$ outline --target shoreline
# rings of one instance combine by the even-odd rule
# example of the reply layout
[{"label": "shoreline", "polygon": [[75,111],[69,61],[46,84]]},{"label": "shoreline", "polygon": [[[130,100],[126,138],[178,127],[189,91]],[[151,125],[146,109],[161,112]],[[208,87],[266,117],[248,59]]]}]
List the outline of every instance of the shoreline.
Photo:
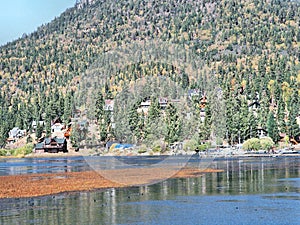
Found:
[{"label": "shoreline", "polygon": [[[85,157],[89,156],[102,157],[117,157],[121,156],[128,157],[134,156],[132,157],[147,156],[181,156],[179,155],[192,156],[198,154],[194,152],[188,152],[185,154],[176,154],[178,155],[172,154],[167,152],[162,154],[144,154],[146,153],[140,154],[109,154],[111,153],[105,154],[86,154],[79,152],[73,152],[71,153],[32,153],[27,155],[9,156],[0,156],[0,159],[16,159],[25,158],[29,159],[40,158],[54,158],[75,157],[81,157],[79,156]],[[300,156],[300,152],[298,153],[286,153],[282,154],[278,153],[254,153],[232,154],[227,154],[223,153],[215,154],[199,154],[199,157],[221,158],[236,158],[241,157],[245,158],[250,157],[298,157]]]}]

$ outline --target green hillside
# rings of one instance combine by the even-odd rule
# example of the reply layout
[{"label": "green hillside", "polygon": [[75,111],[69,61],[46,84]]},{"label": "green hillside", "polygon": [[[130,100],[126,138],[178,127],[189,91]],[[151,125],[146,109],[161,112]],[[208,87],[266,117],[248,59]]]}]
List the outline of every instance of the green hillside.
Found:
[{"label": "green hillside", "polygon": [[[201,76],[189,78],[188,67],[180,72],[177,65],[161,62],[140,62],[132,63],[128,59],[128,64],[117,70],[105,70],[108,74],[101,82],[99,98],[114,98],[118,92],[143,77],[153,77],[161,75],[169,78],[184,89],[186,93],[192,89],[200,89],[201,93],[205,92],[204,78],[215,80],[222,89],[224,112],[224,130],[218,137],[233,143],[257,136],[256,128],[264,128],[275,141],[279,141],[279,133],[286,133],[293,139],[299,134],[299,127],[296,122],[299,110],[300,66],[300,3],[296,1],[274,0],[258,0],[254,1],[228,0],[134,0],[96,0],[93,4],[70,8],[50,23],[40,27],[33,33],[23,37],[0,48],[0,100],[1,104],[0,137],[0,145],[4,144],[9,130],[15,126],[26,129],[30,127],[32,120],[44,119],[47,123],[56,116],[61,116],[67,123],[75,109],[75,104],[80,108],[80,102],[76,103],[78,91],[82,91],[82,78],[103,54],[133,43],[142,43],[146,41],[156,40],[178,46],[194,54],[202,68]],[[208,99],[207,116],[203,123],[195,116],[197,136],[201,140],[207,139],[213,126],[220,123],[209,111],[219,107]],[[260,107],[254,112],[248,109],[250,104],[256,102]],[[175,141],[187,137],[178,134],[177,138],[168,140]],[[134,127],[131,131],[135,133],[145,128]],[[197,105],[193,113],[197,116]],[[136,135],[136,139],[146,139]],[[49,124],[45,128],[49,133]],[[108,131],[104,128],[100,128],[104,132]],[[142,101],[137,97],[136,102]]]}]

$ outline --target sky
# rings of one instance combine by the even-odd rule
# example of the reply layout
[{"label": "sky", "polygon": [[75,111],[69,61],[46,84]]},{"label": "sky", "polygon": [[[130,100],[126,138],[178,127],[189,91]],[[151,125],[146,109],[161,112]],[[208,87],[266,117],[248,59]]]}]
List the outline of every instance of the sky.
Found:
[{"label": "sky", "polygon": [[24,33],[29,34],[36,30],[40,26],[49,22],[58,16],[68,8],[73,7],[75,4],[76,0],[0,0],[0,46],[21,37]]}]

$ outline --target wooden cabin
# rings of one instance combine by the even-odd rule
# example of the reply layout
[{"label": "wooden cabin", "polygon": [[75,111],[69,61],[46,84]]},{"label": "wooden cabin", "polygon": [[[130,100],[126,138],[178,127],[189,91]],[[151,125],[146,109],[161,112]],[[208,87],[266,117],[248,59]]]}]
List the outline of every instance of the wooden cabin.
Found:
[{"label": "wooden cabin", "polygon": [[46,138],[41,142],[36,144],[35,148],[35,152],[38,153],[42,153],[46,152],[50,153],[67,152],[68,152],[67,147],[67,143],[66,138],[59,138],[56,137],[52,138]]}]

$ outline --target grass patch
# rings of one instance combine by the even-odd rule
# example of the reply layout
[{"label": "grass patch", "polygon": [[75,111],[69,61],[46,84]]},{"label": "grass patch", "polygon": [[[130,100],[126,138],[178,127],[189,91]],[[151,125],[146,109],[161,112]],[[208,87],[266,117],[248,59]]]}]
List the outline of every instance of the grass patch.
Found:
[{"label": "grass patch", "polygon": [[33,144],[26,144],[26,145],[19,148],[18,148],[11,150],[11,155],[14,156],[24,156],[29,154],[32,153],[34,146]]},{"label": "grass patch", "polygon": [[7,154],[7,150],[3,149],[0,149],[0,156],[6,156]]},{"label": "grass patch", "polygon": [[140,146],[138,152],[140,154],[148,152],[147,151],[147,147],[145,145],[141,145],[143,146]]}]

